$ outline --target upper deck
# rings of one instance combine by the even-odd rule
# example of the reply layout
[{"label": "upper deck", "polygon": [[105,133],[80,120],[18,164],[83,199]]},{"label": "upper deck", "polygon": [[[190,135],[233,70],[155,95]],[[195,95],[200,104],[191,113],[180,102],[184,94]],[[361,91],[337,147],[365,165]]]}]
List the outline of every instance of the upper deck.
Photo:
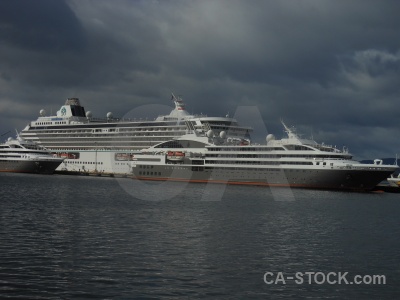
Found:
[{"label": "upper deck", "polygon": [[213,130],[217,132],[226,131],[231,137],[245,137],[253,128],[240,126],[235,119],[227,117],[210,117],[203,115],[191,115],[185,110],[185,106],[181,98],[172,97],[176,107],[168,115],[159,116],[152,120],[148,118],[127,119],[114,117],[112,113],[107,113],[107,118],[95,118],[90,111],[86,112],[77,98],[69,98],[63,106],[57,112],[55,116],[47,116],[45,111],[41,110],[38,119],[29,123],[21,134],[24,138],[34,140],[52,150],[72,149],[76,150],[113,148],[118,149],[141,149],[183,135],[188,131],[202,131]]}]

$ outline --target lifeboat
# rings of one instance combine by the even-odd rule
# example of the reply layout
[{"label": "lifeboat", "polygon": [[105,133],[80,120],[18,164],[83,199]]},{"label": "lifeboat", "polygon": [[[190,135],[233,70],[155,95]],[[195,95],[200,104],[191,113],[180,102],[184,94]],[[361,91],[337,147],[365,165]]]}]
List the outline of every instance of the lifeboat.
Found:
[{"label": "lifeboat", "polygon": [[77,158],[75,153],[68,153],[68,158],[71,159],[76,159]]},{"label": "lifeboat", "polygon": [[78,153],[62,153],[60,154],[54,154],[55,156],[60,157],[66,159],[76,159],[80,157],[76,154]]},{"label": "lifeboat", "polygon": [[131,160],[131,155],[128,153],[116,153],[115,158],[118,161],[127,161]]},{"label": "lifeboat", "polygon": [[168,151],[167,154],[167,160],[174,161],[183,161],[185,156],[185,154],[183,152],[179,151]]}]

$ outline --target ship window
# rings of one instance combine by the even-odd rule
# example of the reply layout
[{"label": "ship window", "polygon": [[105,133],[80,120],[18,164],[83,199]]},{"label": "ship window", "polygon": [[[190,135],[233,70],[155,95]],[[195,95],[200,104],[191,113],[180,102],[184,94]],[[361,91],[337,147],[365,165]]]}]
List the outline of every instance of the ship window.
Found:
[{"label": "ship window", "polygon": [[158,145],[154,147],[157,148],[202,148],[206,146],[206,144],[201,142],[194,141],[190,141],[180,140],[178,141],[168,141]]},{"label": "ship window", "polygon": [[183,148],[183,146],[177,141],[169,141],[164,143],[163,143],[155,147],[156,148]]},{"label": "ship window", "polygon": [[285,149],[286,148],[289,150],[309,150],[307,151],[312,150],[311,148],[302,145],[285,145]]}]

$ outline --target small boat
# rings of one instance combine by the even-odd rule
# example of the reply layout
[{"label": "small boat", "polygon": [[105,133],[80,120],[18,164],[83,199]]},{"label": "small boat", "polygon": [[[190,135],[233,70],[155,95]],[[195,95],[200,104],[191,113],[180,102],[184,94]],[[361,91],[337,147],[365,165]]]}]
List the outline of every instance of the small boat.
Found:
[{"label": "small boat", "polygon": [[49,151],[34,142],[25,140],[18,135],[16,139],[8,138],[4,144],[0,144],[0,172],[38,173],[47,174],[52,174],[57,167],[64,161],[64,157],[56,157]]}]

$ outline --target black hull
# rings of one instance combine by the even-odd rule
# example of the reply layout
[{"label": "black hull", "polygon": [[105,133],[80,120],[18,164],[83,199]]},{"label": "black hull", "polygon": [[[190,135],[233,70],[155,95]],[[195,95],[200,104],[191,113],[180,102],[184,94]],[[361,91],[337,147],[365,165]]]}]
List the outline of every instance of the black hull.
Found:
[{"label": "black hull", "polygon": [[379,183],[389,177],[394,171],[390,169],[361,170],[319,169],[251,169],[197,167],[181,165],[155,165],[151,166],[137,165],[133,170],[133,178],[143,180],[166,180],[175,181],[213,183],[248,185],[271,186],[301,188],[340,190],[363,191],[370,191]]},{"label": "black hull", "polygon": [[28,173],[45,174],[52,174],[55,170],[61,163],[61,161],[37,161],[15,160],[0,160],[0,172]]}]

